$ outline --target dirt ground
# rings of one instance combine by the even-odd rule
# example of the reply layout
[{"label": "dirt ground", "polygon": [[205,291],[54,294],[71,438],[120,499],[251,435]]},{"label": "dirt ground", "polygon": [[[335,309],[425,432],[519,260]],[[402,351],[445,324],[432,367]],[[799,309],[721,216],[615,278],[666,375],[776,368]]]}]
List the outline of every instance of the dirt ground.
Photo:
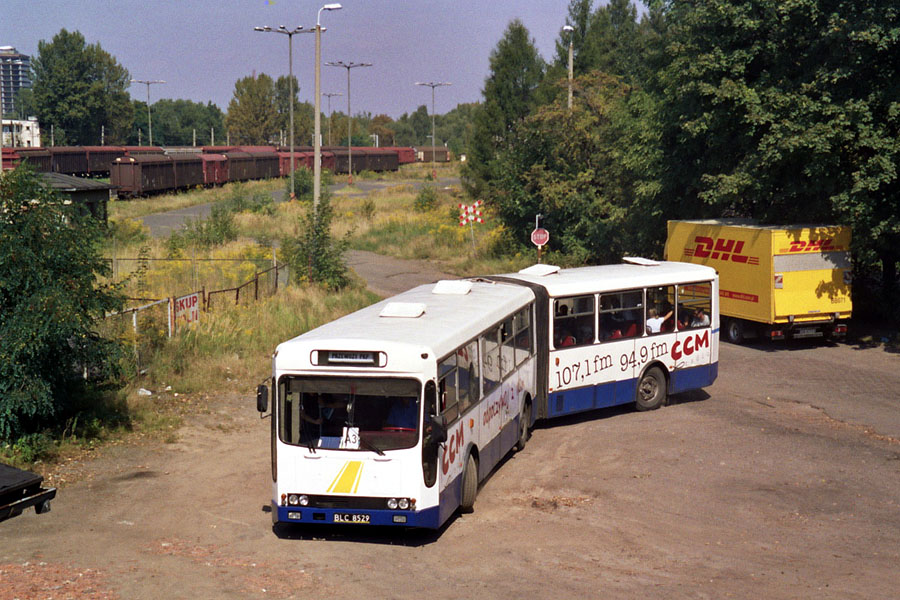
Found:
[{"label": "dirt ground", "polygon": [[[270,514],[269,421],[259,419],[251,390],[217,399],[179,431],[177,443],[110,446],[76,469],[79,481],[62,483],[51,513],[38,516],[32,511],[0,524],[0,599],[307,598],[523,598],[792,598],[897,599],[900,553],[900,357],[881,348],[812,342],[741,346],[721,345],[719,379],[707,390],[673,398],[670,406],[647,414],[621,408],[540,424],[524,451],[509,457],[480,489],[474,514],[454,518],[439,532],[364,529],[272,528]],[[376,272],[379,292],[435,278],[430,266],[360,255],[350,261],[364,276]]]}]

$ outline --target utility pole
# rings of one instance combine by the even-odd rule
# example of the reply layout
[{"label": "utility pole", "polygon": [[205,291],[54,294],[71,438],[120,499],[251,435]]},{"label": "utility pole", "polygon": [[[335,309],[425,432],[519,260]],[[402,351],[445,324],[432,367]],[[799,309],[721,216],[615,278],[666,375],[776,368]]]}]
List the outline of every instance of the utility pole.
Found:
[{"label": "utility pole", "polygon": [[162,84],[167,83],[163,80],[130,80],[131,83],[139,83],[146,84],[147,88],[147,101],[148,123],[149,146],[153,146],[151,113],[150,104],[150,84]]},{"label": "utility pole", "polygon": [[453,85],[448,82],[416,82],[416,85],[430,87],[432,92],[432,171],[432,181],[436,180],[435,153],[436,144],[435,129],[435,95],[434,91],[436,87]]}]

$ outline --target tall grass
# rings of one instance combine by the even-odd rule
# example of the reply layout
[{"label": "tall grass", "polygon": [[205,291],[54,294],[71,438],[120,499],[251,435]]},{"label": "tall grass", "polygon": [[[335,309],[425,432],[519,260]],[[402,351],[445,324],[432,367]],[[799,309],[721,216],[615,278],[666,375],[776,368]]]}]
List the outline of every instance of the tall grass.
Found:
[{"label": "tall grass", "polygon": [[260,180],[236,183],[228,183],[221,187],[202,189],[193,189],[172,193],[133,199],[120,199],[109,203],[108,211],[110,220],[118,220],[143,217],[147,215],[170,211],[197,205],[217,202],[229,196],[234,188],[239,186],[251,193],[269,193],[282,189],[284,180],[280,178]]},{"label": "tall grass", "polygon": [[337,293],[329,292],[315,286],[303,287],[290,286],[282,290],[276,295],[256,303],[203,313],[199,322],[191,323],[158,351],[145,375],[144,384],[154,386],[171,385],[182,393],[210,392],[227,388],[244,386],[247,381],[255,381],[264,378],[270,368],[270,357],[277,344],[374,302],[378,297],[360,288],[349,288]]}]

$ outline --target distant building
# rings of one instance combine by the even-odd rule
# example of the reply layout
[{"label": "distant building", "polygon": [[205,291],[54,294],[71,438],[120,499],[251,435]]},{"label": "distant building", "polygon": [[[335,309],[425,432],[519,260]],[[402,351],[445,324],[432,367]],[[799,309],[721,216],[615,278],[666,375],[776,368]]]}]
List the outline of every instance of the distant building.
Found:
[{"label": "distant building", "polygon": [[0,46],[0,90],[2,90],[2,104],[0,104],[0,112],[4,115],[15,115],[15,98],[19,90],[23,88],[28,88],[32,87],[31,74],[31,60],[30,56],[18,53],[13,46]]},{"label": "distant building", "polygon": [[2,146],[7,147],[41,147],[40,128],[38,122],[35,118],[24,120],[2,119]]},{"label": "distant building", "polygon": [[88,214],[103,224],[107,224],[107,207],[111,192],[116,186],[89,179],[85,179],[59,173],[41,173],[40,175],[47,186],[69,197],[72,201],[83,214]]}]

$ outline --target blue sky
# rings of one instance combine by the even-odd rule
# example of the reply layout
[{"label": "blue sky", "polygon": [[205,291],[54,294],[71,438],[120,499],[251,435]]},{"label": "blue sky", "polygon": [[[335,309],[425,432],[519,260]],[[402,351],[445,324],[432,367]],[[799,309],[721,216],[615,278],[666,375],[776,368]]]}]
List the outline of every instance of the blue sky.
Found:
[{"label": "blue sky", "polygon": [[[39,40],[49,40],[63,28],[80,31],[89,43],[98,43],[128,69],[133,79],[164,79],[167,84],[151,86],[151,103],[163,97],[214,103],[226,111],[237,79],[260,71],[276,77],[288,73],[288,37],[252,31],[254,26],[314,27],[318,9],[329,0],[313,2],[297,0],[67,0],[0,0],[0,45],[14,45],[20,52],[35,55]],[[322,23],[328,30],[323,37],[323,61],[372,62],[372,68],[351,71],[351,112],[385,113],[395,119],[425,103],[431,111],[431,90],[413,85],[417,81],[449,81],[454,85],[436,90],[436,113],[446,113],[459,103],[478,101],[489,66],[489,56],[511,19],[519,18],[529,30],[541,55],[548,60],[553,58],[555,41],[565,21],[569,0],[344,0],[340,11],[322,12]],[[294,72],[300,81],[300,100],[313,101],[314,34],[293,37]],[[322,67],[322,92],[341,92],[345,97],[332,99],[332,109],[346,111],[346,69]],[[134,84],[130,90],[133,97],[145,100],[147,86]]]}]

